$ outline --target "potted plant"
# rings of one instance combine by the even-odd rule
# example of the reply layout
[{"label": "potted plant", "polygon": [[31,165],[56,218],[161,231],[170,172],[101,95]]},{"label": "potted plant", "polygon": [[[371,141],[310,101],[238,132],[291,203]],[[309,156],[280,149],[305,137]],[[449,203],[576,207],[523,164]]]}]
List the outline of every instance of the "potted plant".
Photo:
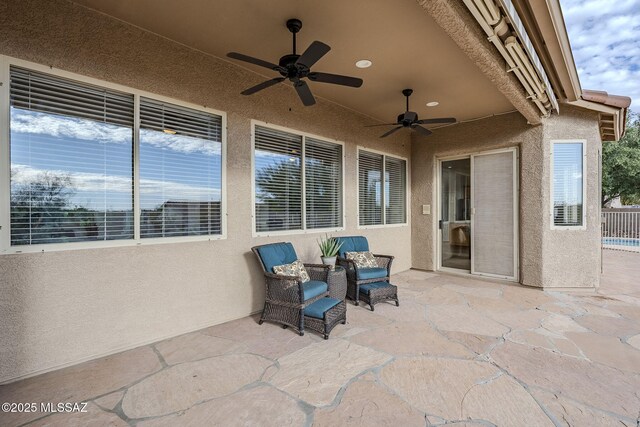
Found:
[{"label": "potted plant", "polygon": [[322,263],[326,265],[330,265],[333,269],[335,266],[337,255],[342,244],[338,242],[336,238],[325,235],[325,238],[318,239],[318,243],[321,253]]}]

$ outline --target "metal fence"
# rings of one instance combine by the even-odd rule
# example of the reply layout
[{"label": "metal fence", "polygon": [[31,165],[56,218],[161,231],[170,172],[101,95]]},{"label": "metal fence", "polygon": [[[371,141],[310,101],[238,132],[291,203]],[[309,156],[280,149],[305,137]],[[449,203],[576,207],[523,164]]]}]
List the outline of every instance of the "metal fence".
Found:
[{"label": "metal fence", "polygon": [[627,250],[629,251],[640,252],[640,209],[632,208],[634,209],[602,209],[602,239],[603,247],[610,249]]}]

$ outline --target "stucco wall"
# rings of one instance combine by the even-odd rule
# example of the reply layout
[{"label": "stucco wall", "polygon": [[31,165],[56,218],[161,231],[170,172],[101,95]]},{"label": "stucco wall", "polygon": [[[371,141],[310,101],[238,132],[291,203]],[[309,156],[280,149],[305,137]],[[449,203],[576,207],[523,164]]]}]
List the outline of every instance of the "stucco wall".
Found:
[{"label": "stucco wall", "polygon": [[551,179],[545,179],[543,193],[545,209],[544,221],[543,258],[543,282],[545,287],[598,287],[600,279],[601,248],[599,178],[599,154],[602,144],[600,136],[596,113],[568,106],[562,106],[562,115],[543,120],[543,133],[545,164],[547,170],[545,177],[549,176],[551,145],[553,140],[586,140],[586,179],[587,193],[584,208],[586,220],[586,230],[551,229]]},{"label": "stucco wall", "polygon": [[[438,129],[434,134],[428,137],[415,137],[412,146],[412,229],[413,267],[432,271],[437,265],[435,258],[436,238],[434,225],[438,218],[435,182],[438,158],[476,153],[482,151],[508,147],[519,147],[520,193],[520,283],[532,286],[542,286],[541,254],[542,250],[542,204],[540,187],[543,174],[542,143],[542,126],[531,127],[519,113],[512,113]],[[422,215],[423,204],[431,204],[431,215]]]},{"label": "stucco wall", "polygon": [[[412,147],[412,267],[433,270],[436,266],[436,240],[435,225],[438,219],[435,180],[437,158],[460,155],[507,147],[519,147],[520,243],[520,283],[530,286],[550,288],[579,287],[592,288],[598,286],[600,275],[598,153],[601,145],[596,114],[562,104],[560,115],[555,114],[543,121],[542,125],[531,127],[517,112],[439,129],[427,138],[414,136]],[[587,201],[586,206],[587,230],[552,230],[550,213],[551,193],[551,174],[550,156],[551,144],[554,139],[587,139]],[[423,204],[431,204],[431,215],[422,214]]]},{"label": "stucco wall", "polygon": [[0,1],[0,54],[30,61],[228,112],[227,171],[228,227],[226,240],[208,242],[164,244],[0,256],[0,382],[73,363],[248,315],[262,307],[264,293],[259,268],[249,248],[255,245],[284,240],[293,242],[302,260],[318,262],[317,233],[254,239],[251,233],[251,159],[250,120],[255,119],[343,141],[346,145],[346,230],[337,234],[366,234],[374,251],[395,255],[394,272],[405,270],[411,267],[410,226],[363,230],[357,229],[356,182],[356,149],[358,145],[406,157],[410,156],[410,138],[405,132],[384,140],[378,138],[379,130],[364,128],[371,120],[323,99],[314,107],[303,108],[292,88],[280,85],[250,97],[242,97],[239,92],[265,79],[229,62],[205,55],[65,1]]}]

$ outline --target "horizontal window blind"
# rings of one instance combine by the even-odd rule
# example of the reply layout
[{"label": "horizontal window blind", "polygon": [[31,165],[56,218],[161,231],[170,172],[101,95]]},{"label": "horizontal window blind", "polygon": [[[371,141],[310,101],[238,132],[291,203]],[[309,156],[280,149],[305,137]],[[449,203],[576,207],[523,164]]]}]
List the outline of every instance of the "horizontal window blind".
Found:
[{"label": "horizontal window blind", "polygon": [[93,120],[104,123],[108,123],[125,126],[132,126],[134,111],[133,96],[131,95],[103,88],[17,67],[11,66],[10,71],[11,87],[10,100],[12,107],[36,112],[57,114]]},{"label": "horizontal window blind", "polygon": [[382,188],[381,181],[383,166],[383,155],[360,150],[358,157],[359,191],[359,224],[362,226],[383,224],[382,207]]},{"label": "horizontal window blind", "polygon": [[553,183],[554,205],[553,219],[556,226],[583,226],[583,143],[554,143],[553,150]]},{"label": "horizontal window blind", "polygon": [[222,208],[221,204],[222,184],[222,117],[216,115],[142,97],[140,101],[140,203],[141,209],[140,238],[203,235],[220,235],[222,231]]},{"label": "horizontal window blind", "polygon": [[301,230],[303,226],[302,221],[302,136],[262,126],[255,126],[254,140],[255,144],[255,224],[257,232],[279,231],[286,230]]},{"label": "horizontal window blind", "polygon": [[133,145],[134,99],[131,95],[12,66],[10,72],[11,185],[10,189],[11,245],[21,245],[123,239],[133,239]]},{"label": "horizontal window blind", "polygon": [[305,167],[306,225],[307,229],[332,228],[342,227],[343,223],[342,200],[342,145],[310,138],[305,138]]},{"label": "horizontal window blind", "polygon": [[391,157],[385,157],[385,209],[386,207],[385,218],[386,224],[402,224],[406,223],[406,161],[404,160]]}]

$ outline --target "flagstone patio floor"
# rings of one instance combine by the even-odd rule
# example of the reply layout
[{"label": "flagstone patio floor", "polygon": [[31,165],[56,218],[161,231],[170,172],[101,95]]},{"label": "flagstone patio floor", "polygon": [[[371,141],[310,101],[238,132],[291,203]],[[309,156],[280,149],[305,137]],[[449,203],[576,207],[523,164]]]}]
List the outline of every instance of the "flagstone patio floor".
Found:
[{"label": "flagstone patio floor", "polygon": [[336,326],[327,342],[311,331],[302,336],[273,324],[258,325],[255,315],[0,387],[0,402],[88,402],[86,413],[0,413],[0,425],[59,426],[289,426],[424,426],[444,424],[458,426],[637,426],[640,411],[640,254],[605,251],[605,273],[598,293],[544,292],[519,286],[432,272],[409,271],[395,275],[392,281],[399,286],[400,306],[380,303],[372,313],[367,306],[348,305],[347,324]]}]

